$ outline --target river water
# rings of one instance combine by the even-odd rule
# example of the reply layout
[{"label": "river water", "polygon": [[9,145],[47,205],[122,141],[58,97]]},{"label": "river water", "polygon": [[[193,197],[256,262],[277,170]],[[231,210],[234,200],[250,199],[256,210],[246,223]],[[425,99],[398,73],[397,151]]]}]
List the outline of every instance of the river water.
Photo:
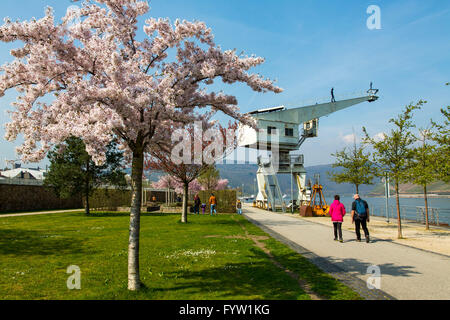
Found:
[{"label": "river water", "polygon": [[[430,221],[435,222],[450,224],[450,198],[428,198],[429,217]],[[425,208],[424,198],[400,198],[401,217],[410,220],[415,220],[419,221],[424,219],[423,213]],[[372,215],[387,217],[386,212],[386,197],[366,197],[365,199],[369,205],[370,211]],[[396,199],[391,197],[388,202],[389,219],[397,219],[396,203]],[[341,200],[348,212],[351,211],[351,205],[353,201],[353,197],[342,197]],[[335,198],[331,197],[326,199],[329,205]]]}]

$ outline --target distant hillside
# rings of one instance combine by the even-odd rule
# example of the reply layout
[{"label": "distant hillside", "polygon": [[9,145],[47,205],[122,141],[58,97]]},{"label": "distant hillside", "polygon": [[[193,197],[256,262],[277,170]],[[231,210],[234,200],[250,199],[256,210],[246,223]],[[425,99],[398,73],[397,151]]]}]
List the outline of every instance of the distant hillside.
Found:
[{"label": "distant hillside", "polygon": [[[256,173],[259,167],[255,164],[217,164],[216,166],[220,173],[222,179],[229,179],[229,185],[233,188],[241,188],[244,184],[244,190],[246,194],[252,194],[256,193]],[[349,196],[353,195],[355,191],[355,187],[350,184],[337,184],[329,179],[327,172],[340,171],[329,165],[314,166],[306,167],[307,175],[307,182],[310,178],[314,181],[314,174],[320,174],[320,182],[324,187],[324,192],[326,196],[331,196],[337,194],[344,196]],[[363,195],[384,195],[384,184],[377,178],[375,185],[364,185],[360,186],[360,193]],[[442,194],[450,194],[450,185],[442,182],[437,182],[429,185],[428,189],[429,193]],[[278,179],[282,193],[289,194],[291,181],[290,175],[278,175]],[[409,194],[422,193],[421,187],[411,184],[402,184],[400,187],[400,193]],[[157,171],[151,171],[146,174],[151,181],[157,181],[164,173]],[[393,186],[391,186],[392,192],[393,195]]]},{"label": "distant hillside", "polygon": [[[226,178],[230,181],[230,185],[234,188],[242,187],[243,183],[245,193],[250,194],[255,193],[255,181],[258,168],[256,164],[237,164],[235,165],[217,165],[222,178]],[[328,172],[339,171],[339,169],[332,168],[332,164],[306,167],[307,175],[307,182],[310,178],[314,181],[315,174],[320,174],[320,182],[324,187],[324,193],[328,196],[338,194],[342,196],[349,196],[355,194],[355,187],[351,184],[337,184],[329,179]],[[363,195],[384,195],[384,184],[380,179],[376,179],[374,185],[361,185],[359,192]],[[429,193],[446,195],[450,194],[450,185],[443,182],[437,182],[429,185],[427,189]],[[402,184],[400,187],[400,193],[405,194],[422,194],[422,187],[412,184]],[[290,175],[278,175],[278,180],[282,191],[285,195],[290,193]],[[391,184],[392,193],[393,195],[393,187]],[[295,181],[294,186],[295,189]]]},{"label": "distant hillside", "polygon": [[[259,167],[255,164],[240,164],[224,165],[222,164],[217,166],[222,178],[226,178],[230,181],[230,185],[235,188],[240,187],[244,184],[244,189],[245,193],[255,193],[255,185],[256,173]],[[327,172],[336,170],[330,165],[321,165],[317,166],[306,167],[307,175],[307,182],[310,178],[314,181],[314,174],[320,174],[320,182],[324,187],[324,193],[327,195],[341,194],[339,195],[351,195],[355,192],[353,184],[337,184],[329,180]],[[281,189],[284,194],[290,194],[290,189],[291,179],[289,174],[282,174],[277,176]],[[375,186],[361,186],[359,191],[363,194],[369,193]],[[294,189],[295,187],[295,181],[294,183]]]},{"label": "distant hillside", "polygon": [[[447,184],[441,181],[431,183],[431,184],[427,186],[427,193],[432,194],[446,195],[450,195],[450,184]],[[424,189],[420,186],[412,184],[400,184],[399,187],[400,194],[422,194]],[[379,184],[371,191],[371,195],[384,195],[384,184]],[[394,185],[390,185],[390,191],[392,196],[395,192]]]}]

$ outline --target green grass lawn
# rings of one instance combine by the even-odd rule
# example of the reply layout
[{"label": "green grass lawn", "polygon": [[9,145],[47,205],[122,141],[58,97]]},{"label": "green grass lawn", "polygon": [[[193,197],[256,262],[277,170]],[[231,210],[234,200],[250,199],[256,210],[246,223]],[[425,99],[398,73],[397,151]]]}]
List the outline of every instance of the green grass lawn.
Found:
[{"label": "green grass lawn", "polygon": [[[177,300],[192,299],[310,299],[311,290],[324,299],[360,299],[358,294],[317,268],[304,258],[286,246],[278,242],[239,215],[189,216],[189,224],[179,224],[179,215],[144,214],[141,221],[140,264],[143,289],[136,293],[127,291],[127,253],[129,217],[125,214],[113,214],[99,213],[88,217],[82,213],[61,213],[48,215],[0,218],[0,299],[173,299]],[[66,282],[70,275],[65,272],[70,265],[78,265],[81,270],[81,290],[67,290]],[[302,287],[297,278],[306,283],[309,290]],[[284,270],[289,268],[291,275]]]}]

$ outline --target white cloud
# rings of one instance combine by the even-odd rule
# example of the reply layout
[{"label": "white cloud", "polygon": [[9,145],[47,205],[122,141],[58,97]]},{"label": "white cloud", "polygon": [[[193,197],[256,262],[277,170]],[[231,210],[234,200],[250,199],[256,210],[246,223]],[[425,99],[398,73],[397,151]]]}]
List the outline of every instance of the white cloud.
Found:
[{"label": "white cloud", "polygon": [[383,141],[385,139],[386,135],[384,132],[379,132],[381,133],[378,133],[372,137],[375,141],[380,142],[378,141]]},{"label": "white cloud", "polygon": [[358,140],[358,136],[354,134],[350,134],[348,135],[344,135],[342,138],[343,141],[347,144],[353,144],[353,142]]}]

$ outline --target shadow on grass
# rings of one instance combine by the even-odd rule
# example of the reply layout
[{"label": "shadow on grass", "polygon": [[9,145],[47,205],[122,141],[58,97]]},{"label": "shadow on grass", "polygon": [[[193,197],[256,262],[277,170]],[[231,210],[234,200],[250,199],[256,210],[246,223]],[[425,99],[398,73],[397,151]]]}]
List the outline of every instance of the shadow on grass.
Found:
[{"label": "shadow on grass", "polygon": [[55,255],[57,256],[76,253],[85,253],[89,252],[91,255],[94,251],[92,249],[86,250],[83,246],[81,239],[76,239],[50,234],[43,232],[31,230],[13,229],[0,229],[0,254],[23,255]]},{"label": "shadow on grass", "polygon": [[358,299],[358,296],[349,290],[344,290],[344,286],[338,281],[309,261],[306,258],[295,252],[289,253],[277,253],[271,249],[271,252],[275,260],[285,268],[293,272],[301,279],[306,281],[314,293],[318,294],[325,299],[345,299]]},{"label": "shadow on grass", "polygon": [[150,291],[164,293],[170,296],[177,296],[177,290],[180,296],[202,297],[210,295],[210,299],[229,299],[235,297],[247,299],[280,300],[295,300],[299,298],[308,299],[308,296],[299,285],[297,281],[288,276],[285,272],[277,267],[268,259],[266,255],[258,250],[252,249],[253,257],[254,262],[230,263],[224,266],[210,267],[196,271],[182,270],[166,273],[166,277],[170,279],[177,279],[177,281],[169,281],[172,285],[162,288],[152,287]]},{"label": "shadow on grass", "polygon": [[[85,213],[78,213],[78,215],[84,216],[88,218],[93,218],[102,217],[100,218],[107,217],[129,217],[131,213],[127,212],[92,212],[88,215],[83,214]],[[180,216],[180,214],[178,213],[159,213],[145,212],[141,212],[141,217],[159,217],[176,216]]]}]

